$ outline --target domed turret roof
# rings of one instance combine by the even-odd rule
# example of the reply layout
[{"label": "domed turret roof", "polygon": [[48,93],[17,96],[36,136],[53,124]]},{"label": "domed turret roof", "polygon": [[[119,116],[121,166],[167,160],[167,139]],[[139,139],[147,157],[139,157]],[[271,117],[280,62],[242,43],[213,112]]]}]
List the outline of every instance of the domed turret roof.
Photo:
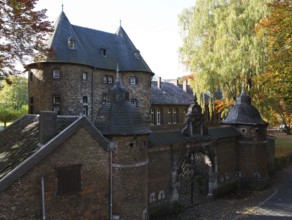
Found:
[{"label": "domed turret roof", "polygon": [[129,101],[129,93],[126,89],[122,84],[117,73],[116,80],[114,86],[108,91],[109,97],[109,101],[104,104],[99,111],[95,122],[95,126],[100,130],[103,135],[137,135],[148,134],[151,132],[147,127],[139,110],[140,109]]},{"label": "domed turret roof", "polygon": [[232,107],[227,116],[226,119],[223,120],[222,124],[251,124],[268,125],[268,123],[263,120],[257,108],[255,107],[251,104],[251,98],[242,91],[241,95],[236,99],[236,104]]}]

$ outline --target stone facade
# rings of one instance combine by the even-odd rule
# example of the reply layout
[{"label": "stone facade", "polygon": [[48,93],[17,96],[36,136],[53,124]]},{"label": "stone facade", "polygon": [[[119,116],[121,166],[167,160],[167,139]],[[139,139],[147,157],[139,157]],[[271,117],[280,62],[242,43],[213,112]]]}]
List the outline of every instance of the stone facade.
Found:
[{"label": "stone facade", "polygon": [[[54,110],[63,115],[86,115],[91,121],[95,118],[99,109],[106,100],[107,102],[107,95],[108,89],[112,87],[116,77],[116,72],[112,71],[93,68],[84,65],[70,64],[47,63],[45,64],[40,64],[30,68],[29,76],[29,113],[36,114],[43,110]],[[128,89],[130,93],[130,99],[138,105],[145,117],[149,117],[150,109],[150,97],[151,89],[150,84],[152,75],[150,73],[136,72],[125,72],[120,73],[122,82]],[[59,78],[53,78],[53,70],[59,70]],[[135,84],[131,84],[130,79],[134,76],[136,80]]]}]

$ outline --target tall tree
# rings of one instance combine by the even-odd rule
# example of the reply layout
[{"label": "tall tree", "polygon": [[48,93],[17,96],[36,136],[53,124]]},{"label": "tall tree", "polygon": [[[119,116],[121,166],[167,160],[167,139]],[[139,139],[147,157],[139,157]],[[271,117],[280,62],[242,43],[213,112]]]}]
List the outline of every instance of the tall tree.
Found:
[{"label": "tall tree", "polygon": [[28,91],[27,93],[28,87],[27,78],[22,76],[8,76],[6,81],[3,80],[0,85],[3,88],[0,92],[0,122],[4,122],[4,127],[5,129],[7,123],[15,120],[28,112]]},{"label": "tall tree", "polygon": [[2,90],[0,92],[0,105],[6,108],[16,109],[20,109],[23,105],[27,105],[28,103],[28,87],[27,78],[22,76],[10,76],[6,78],[9,80],[9,85],[6,81],[2,81],[1,86],[2,86]]},{"label": "tall tree", "polygon": [[[190,72],[194,75],[193,88],[196,94],[201,94],[208,91],[215,95],[217,90],[221,90],[226,103],[232,103],[229,101],[240,93],[243,83],[248,91],[252,86],[252,76],[263,71],[263,42],[256,40],[254,31],[255,25],[267,12],[267,8],[265,3],[270,0],[246,0],[242,1],[236,0],[197,0],[195,6],[182,12],[179,18],[179,22],[183,40],[183,44],[179,51],[183,63],[189,68]],[[200,99],[201,103],[205,100]]]},{"label": "tall tree", "polygon": [[45,14],[46,10],[35,10],[37,0],[0,0],[0,37],[1,35],[0,44],[0,79],[10,74],[17,73],[17,68],[15,68],[16,63],[24,64],[29,59],[35,56],[37,52],[44,52],[45,48],[44,41],[46,34],[52,31],[52,27],[51,22],[47,21],[47,18]]},{"label": "tall tree", "polygon": [[[271,10],[271,14],[260,21],[256,28],[256,32],[259,39],[266,42],[266,50],[265,71],[260,75],[254,78],[254,80],[258,86],[254,88],[254,93],[258,98],[258,105],[265,110],[264,113],[270,118],[277,113],[281,120],[287,127],[292,121],[292,46],[292,2],[289,0],[275,0],[268,5]],[[286,130],[291,134],[289,129]]]}]

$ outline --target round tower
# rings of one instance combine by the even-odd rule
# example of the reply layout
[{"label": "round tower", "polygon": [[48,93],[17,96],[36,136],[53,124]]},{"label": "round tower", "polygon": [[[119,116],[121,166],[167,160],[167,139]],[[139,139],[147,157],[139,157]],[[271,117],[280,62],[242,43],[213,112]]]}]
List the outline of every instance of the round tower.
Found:
[{"label": "round tower", "polygon": [[263,120],[258,110],[251,103],[251,98],[242,91],[241,95],[236,99],[236,104],[232,107],[227,116],[225,120],[223,120],[222,124],[231,126],[237,130],[241,135],[238,141],[238,168],[237,177],[241,179],[244,182],[260,182],[268,178],[268,158],[267,135],[267,129],[268,123]]},{"label": "round tower", "polygon": [[113,141],[117,143],[117,148],[113,151],[112,160],[112,210],[114,219],[147,219],[148,201],[148,138],[150,131],[145,124],[142,115],[137,107],[129,101],[129,93],[125,87],[123,86],[117,73],[116,81],[113,87],[108,91],[109,97],[109,101],[104,104],[99,111],[94,125],[101,131],[101,133]]}]

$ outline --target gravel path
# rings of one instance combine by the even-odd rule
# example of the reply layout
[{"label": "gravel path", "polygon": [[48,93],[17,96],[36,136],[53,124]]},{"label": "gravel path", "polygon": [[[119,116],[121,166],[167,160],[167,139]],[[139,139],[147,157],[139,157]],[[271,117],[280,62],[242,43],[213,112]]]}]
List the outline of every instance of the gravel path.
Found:
[{"label": "gravel path", "polygon": [[209,201],[187,209],[174,219],[181,220],[214,220],[224,219],[225,220],[234,220],[244,218],[247,214],[249,212],[259,205],[263,201],[271,195],[275,191],[274,187],[273,187],[260,191],[249,193],[248,192],[235,195],[230,195],[219,198],[211,199]]}]

